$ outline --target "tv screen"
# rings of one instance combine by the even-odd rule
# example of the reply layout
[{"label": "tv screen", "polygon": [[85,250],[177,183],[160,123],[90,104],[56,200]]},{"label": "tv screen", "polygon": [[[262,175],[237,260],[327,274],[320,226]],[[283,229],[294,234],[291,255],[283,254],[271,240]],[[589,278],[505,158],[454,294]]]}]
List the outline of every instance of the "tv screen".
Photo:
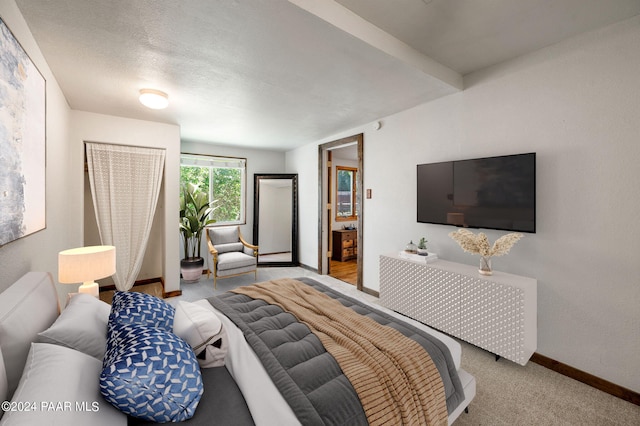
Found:
[{"label": "tv screen", "polygon": [[482,228],[535,233],[536,229],[536,153],[513,155],[417,165],[417,222],[450,225],[473,228]]}]

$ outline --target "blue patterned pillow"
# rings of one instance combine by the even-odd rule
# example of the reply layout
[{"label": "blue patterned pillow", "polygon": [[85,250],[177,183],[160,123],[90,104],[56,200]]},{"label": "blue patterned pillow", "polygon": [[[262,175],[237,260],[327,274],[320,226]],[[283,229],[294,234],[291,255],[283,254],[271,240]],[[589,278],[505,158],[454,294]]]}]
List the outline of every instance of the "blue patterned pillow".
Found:
[{"label": "blue patterned pillow", "polygon": [[203,386],[199,364],[189,345],[176,335],[161,329],[134,324],[115,324],[108,337],[106,353],[99,383],[101,393],[106,400],[123,412],[135,417],[156,422],[174,422],[187,420],[192,417],[203,393]]},{"label": "blue patterned pillow", "polygon": [[109,330],[115,324],[140,324],[163,329],[167,331],[172,331],[175,312],[175,308],[160,298],[147,294],[136,292],[128,292],[116,291],[114,294],[109,320]]}]

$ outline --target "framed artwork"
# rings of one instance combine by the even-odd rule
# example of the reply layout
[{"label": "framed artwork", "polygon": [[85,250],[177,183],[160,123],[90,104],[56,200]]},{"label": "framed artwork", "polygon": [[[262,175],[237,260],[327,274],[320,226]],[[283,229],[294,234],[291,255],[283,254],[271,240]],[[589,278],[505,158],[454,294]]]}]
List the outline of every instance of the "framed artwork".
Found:
[{"label": "framed artwork", "polygon": [[45,196],[46,139],[45,108],[46,81],[2,19],[0,17],[0,246],[43,229],[46,225]]}]

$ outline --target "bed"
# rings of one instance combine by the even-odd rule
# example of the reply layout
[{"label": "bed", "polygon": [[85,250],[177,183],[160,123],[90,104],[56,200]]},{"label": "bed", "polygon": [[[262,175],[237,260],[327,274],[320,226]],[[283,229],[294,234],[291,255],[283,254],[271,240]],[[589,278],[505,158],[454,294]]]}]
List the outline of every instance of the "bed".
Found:
[{"label": "bed", "polygon": [[[348,367],[337,366],[328,361],[341,356],[330,356],[317,336],[296,320],[280,306],[253,296],[258,286],[249,286],[248,295],[240,291],[192,303],[180,302],[173,312],[162,301],[159,310],[140,309],[141,301],[124,295],[122,303],[114,301],[114,308],[86,295],[75,295],[61,315],[53,282],[50,274],[30,272],[0,295],[0,400],[5,401],[0,425],[41,424],[129,425],[181,420],[186,424],[255,424],[259,425],[308,424],[366,424],[369,411],[362,417],[365,404],[354,404],[359,397],[345,376]],[[475,379],[460,367],[461,348],[456,341],[423,325],[353,295],[349,295],[309,278],[294,279],[294,287],[330,299],[327,303],[337,302],[356,315],[362,316],[393,329],[390,346],[398,333],[411,337],[409,348],[429,346],[440,352],[431,357],[445,389],[445,414],[440,423],[452,423],[475,397]],[[119,388],[139,379],[140,371],[125,371],[130,376],[120,377],[129,348],[150,348],[149,339],[155,339],[162,334],[161,343],[180,356],[177,360],[158,357],[163,365],[181,366],[171,379],[171,385],[180,385],[185,398],[173,412],[175,400],[161,402],[170,416],[141,419],[125,414],[132,412],[131,404],[116,409],[108,386]],[[197,360],[191,340],[207,331],[224,336],[206,357],[215,367],[199,368],[204,358]],[[117,303],[127,305],[124,323],[113,321]],[[194,326],[180,328],[191,333],[183,338],[172,337],[174,328],[186,322]],[[213,328],[207,318],[214,318],[222,325]],[[141,318],[154,326],[133,324]],[[163,321],[170,331],[157,331]],[[154,408],[150,411],[155,415],[160,409]]]}]

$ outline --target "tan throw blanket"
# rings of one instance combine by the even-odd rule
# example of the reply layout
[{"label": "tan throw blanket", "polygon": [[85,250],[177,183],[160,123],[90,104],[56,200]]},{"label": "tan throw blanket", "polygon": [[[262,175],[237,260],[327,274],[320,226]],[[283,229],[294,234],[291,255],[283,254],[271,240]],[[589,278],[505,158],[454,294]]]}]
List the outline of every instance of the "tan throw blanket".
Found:
[{"label": "tan throw blanket", "polygon": [[393,328],[387,327],[344,306],[338,301],[296,280],[290,279],[280,279],[238,288],[232,291],[279,306],[307,325],[321,341],[325,348],[337,361],[346,376],[351,382],[361,402],[370,425],[447,425],[448,421],[444,387],[438,371],[428,353],[416,342],[406,337]]}]

